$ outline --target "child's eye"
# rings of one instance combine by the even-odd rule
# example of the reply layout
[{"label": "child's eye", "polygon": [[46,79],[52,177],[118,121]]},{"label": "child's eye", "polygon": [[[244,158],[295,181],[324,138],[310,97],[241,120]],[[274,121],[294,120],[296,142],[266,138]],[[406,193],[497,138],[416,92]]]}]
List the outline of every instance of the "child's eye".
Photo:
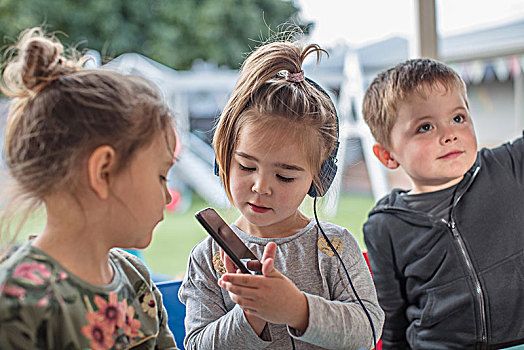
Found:
[{"label": "child's eye", "polygon": [[420,126],[418,130],[417,131],[417,132],[422,133],[424,133],[430,131],[432,128],[433,127],[429,124],[425,124],[421,126]]},{"label": "child's eye", "polygon": [[453,118],[453,122],[458,123],[460,123],[464,122],[465,119],[464,116],[460,115],[458,115]]},{"label": "child's eye", "polygon": [[247,171],[249,172],[257,170],[255,168],[251,168],[244,166],[241,164],[239,164],[241,170],[243,171]]},{"label": "child's eye", "polygon": [[161,175],[159,175],[160,180],[163,182],[167,182],[167,178],[165,176]]},{"label": "child's eye", "polygon": [[283,182],[291,182],[295,180],[294,178],[290,178],[279,175],[276,175],[279,180]]}]

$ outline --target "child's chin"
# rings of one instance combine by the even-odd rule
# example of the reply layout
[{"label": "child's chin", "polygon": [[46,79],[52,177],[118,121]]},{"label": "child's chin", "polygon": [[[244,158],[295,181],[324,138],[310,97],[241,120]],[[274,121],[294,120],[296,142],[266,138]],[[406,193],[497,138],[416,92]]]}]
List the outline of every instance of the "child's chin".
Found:
[{"label": "child's chin", "polygon": [[135,248],[138,249],[144,249],[148,247],[151,244],[152,240],[152,231],[148,236],[137,242],[136,241]]}]

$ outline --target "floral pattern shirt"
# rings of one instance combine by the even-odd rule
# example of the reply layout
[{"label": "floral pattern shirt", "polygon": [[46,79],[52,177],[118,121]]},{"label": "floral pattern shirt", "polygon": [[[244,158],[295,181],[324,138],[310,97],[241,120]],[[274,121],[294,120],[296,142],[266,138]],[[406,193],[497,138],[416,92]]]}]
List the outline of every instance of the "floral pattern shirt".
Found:
[{"label": "floral pattern shirt", "polygon": [[130,349],[176,349],[174,338],[167,326],[167,315],[162,303],[162,297],[150,279],[148,270],[138,258],[117,248],[110,251],[110,261],[115,272],[113,281],[107,285],[99,286],[90,284],[70,273],[54,259],[28,242],[0,265],[0,349]]}]

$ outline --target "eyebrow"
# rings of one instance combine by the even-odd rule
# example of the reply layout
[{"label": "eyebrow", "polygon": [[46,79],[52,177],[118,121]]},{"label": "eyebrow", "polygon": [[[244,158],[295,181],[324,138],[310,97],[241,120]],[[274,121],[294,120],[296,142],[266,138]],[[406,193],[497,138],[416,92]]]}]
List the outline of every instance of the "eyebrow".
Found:
[{"label": "eyebrow", "polygon": [[[274,165],[277,167],[288,170],[301,171],[305,171],[305,169],[301,167],[284,163],[275,163]],[[254,161],[258,161],[258,159],[257,158],[242,152],[236,151],[235,154],[243,158]]]},{"label": "eyebrow", "polygon": [[[468,112],[468,109],[464,106],[458,106],[456,107],[455,107],[444,112],[449,113],[451,114],[459,111],[463,111]],[[422,115],[424,116],[416,117],[413,119],[411,120],[418,121],[427,118],[431,118],[434,116],[432,115]]]},{"label": "eyebrow", "polygon": [[455,108],[450,112],[454,113],[458,111],[464,111],[469,112],[467,108],[464,106],[459,106]]},{"label": "eyebrow", "polygon": [[427,119],[429,119],[433,118],[429,115],[422,115],[424,116],[416,117],[414,118],[409,121],[408,125],[415,125]]}]

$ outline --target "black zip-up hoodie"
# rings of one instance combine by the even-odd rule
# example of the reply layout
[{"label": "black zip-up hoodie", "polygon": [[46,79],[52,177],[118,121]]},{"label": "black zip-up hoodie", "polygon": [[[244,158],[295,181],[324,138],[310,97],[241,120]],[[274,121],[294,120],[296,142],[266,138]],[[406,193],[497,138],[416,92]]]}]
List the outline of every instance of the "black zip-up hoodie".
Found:
[{"label": "black zip-up hoodie", "polygon": [[395,190],[378,202],[364,225],[364,234],[380,304],[387,315],[382,335],[383,349],[484,349],[499,348],[524,343],[524,140],[520,139],[493,149],[482,149],[478,154],[476,162],[458,185],[454,195],[450,221],[438,219],[426,213],[409,209],[401,195],[403,191]]}]

